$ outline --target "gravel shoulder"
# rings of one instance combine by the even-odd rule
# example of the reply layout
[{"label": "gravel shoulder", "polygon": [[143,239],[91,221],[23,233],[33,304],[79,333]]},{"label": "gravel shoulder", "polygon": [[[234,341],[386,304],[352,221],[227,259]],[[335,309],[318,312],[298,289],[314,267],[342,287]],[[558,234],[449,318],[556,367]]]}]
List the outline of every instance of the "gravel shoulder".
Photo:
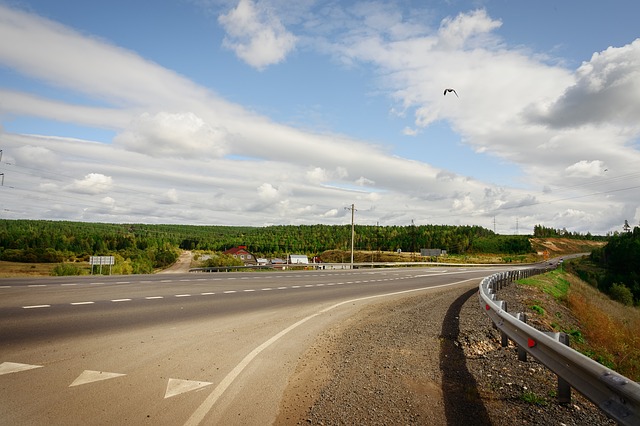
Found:
[{"label": "gravel shoulder", "polygon": [[[275,425],[389,425],[393,424],[420,425],[508,425],[519,424],[542,425],[614,425],[597,408],[573,389],[571,404],[556,403],[557,378],[533,359],[523,362],[517,361],[517,348],[511,344],[503,349],[500,344],[500,335],[481,308],[478,299],[478,283],[451,290],[437,290],[408,298],[367,306],[346,321],[322,334],[301,358],[285,392]],[[524,311],[530,298],[543,298],[545,294],[530,294],[531,290],[511,285],[499,292],[499,298],[508,301],[510,311]],[[566,321],[571,321],[570,312],[558,304],[555,308]]]}]

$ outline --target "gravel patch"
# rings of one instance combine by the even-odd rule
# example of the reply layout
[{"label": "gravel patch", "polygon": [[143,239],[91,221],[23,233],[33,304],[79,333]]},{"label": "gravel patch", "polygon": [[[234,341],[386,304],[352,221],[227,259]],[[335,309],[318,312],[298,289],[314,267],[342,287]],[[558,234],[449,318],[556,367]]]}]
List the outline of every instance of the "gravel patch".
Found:
[{"label": "gravel patch", "polygon": [[[368,306],[338,326],[322,334],[301,359],[285,393],[276,425],[452,425],[464,424],[485,425],[616,425],[596,407],[573,389],[571,403],[563,404],[556,402],[557,377],[530,357],[526,362],[517,361],[517,349],[512,343],[504,349],[500,344],[500,335],[480,306],[477,283],[452,290],[438,290],[407,298]],[[499,292],[499,298],[507,300],[510,312],[525,311],[532,298],[537,300],[546,296],[513,284]],[[564,320],[572,321],[569,311],[559,305],[555,305]],[[548,326],[532,318],[528,323],[538,328]]]}]

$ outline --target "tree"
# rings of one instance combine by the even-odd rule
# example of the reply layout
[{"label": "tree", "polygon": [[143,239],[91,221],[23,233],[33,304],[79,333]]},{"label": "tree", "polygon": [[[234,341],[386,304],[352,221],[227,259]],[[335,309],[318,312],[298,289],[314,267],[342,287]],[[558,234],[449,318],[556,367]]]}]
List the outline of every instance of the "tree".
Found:
[{"label": "tree", "polygon": [[626,219],[625,219],[623,228],[624,232],[629,232],[631,231],[631,227]]}]

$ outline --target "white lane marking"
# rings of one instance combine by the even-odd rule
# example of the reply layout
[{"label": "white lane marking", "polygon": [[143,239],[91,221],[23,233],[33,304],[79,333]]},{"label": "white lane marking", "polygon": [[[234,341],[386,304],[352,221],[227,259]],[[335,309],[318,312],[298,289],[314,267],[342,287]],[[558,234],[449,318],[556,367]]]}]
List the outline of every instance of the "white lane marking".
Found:
[{"label": "white lane marking", "polygon": [[102,282],[91,282],[88,284],[93,285],[102,285],[106,283]]},{"label": "white lane marking", "polygon": [[282,286],[277,288],[279,290],[287,289],[289,287]]},{"label": "white lane marking", "polygon": [[253,289],[247,289],[243,290],[243,292],[254,292],[257,290]]},{"label": "white lane marking", "polygon": [[182,279],[178,281],[182,282],[189,282],[193,280],[190,279]]},{"label": "white lane marking", "polygon": [[110,301],[112,302],[121,302],[130,301],[133,299],[127,298],[123,299],[114,299]]},{"label": "white lane marking", "polygon": [[272,290],[272,288],[262,288],[261,291],[268,291]]},{"label": "white lane marking", "polygon": [[4,286],[0,286],[0,288],[11,288],[11,286],[7,285],[2,285]]},{"label": "white lane marking", "polygon": [[162,299],[165,297],[161,296],[147,296],[149,297],[145,297],[145,299],[150,300],[158,299]]},{"label": "white lane marking", "polygon": [[290,287],[292,288],[299,288],[302,286],[296,285],[292,286]]},{"label": "white lane marking", "polygon": [[227,294],[236,293],[236,291],[234,290],[227,290],[229,291],[225,291],[222,293]]},{"label": "white lane marking", "polygon": [[164,283],[169,283],[174,281],[170,279],[164,279],[166,280],[162,280],[159,282]]},{"label": "white lane marking", "polygon": [[85,370],[68,386],[72,387],[85,384],[108,379],[119,377],[126,375],[121,373],[114,373],[98,371],[89,370]]},{"label": "white lane marking", "polygon": [[9,362],[4,362],[0,364],[0,375],[8,374],[18,372],[25,371],[29,370],[44,367],[39,365],[33,365],[17,363]]},{"label": "white lane marking", "polygon": [[43,305],[37,305],[23,306],[23,309],[32,309],[43,308],[47,308],[51,307],[51,305],[45,304]]},{"label": "white lane marking", "polygon": [[304,287],[306,288],[313,287],[315,286],[313,285],[305,285]]},{"label": "white lane marking", "polygon": [[212,384],[211,382],[207,382],[186,380],[174,379],[170,378],[168,382],[164,398],[168,398],[179,394],[202,388],[208,386]]},{"label": "white lane marking", "polygon": [[92,301],[85,301],[83,302],[73,302],[69,304],[76,306],[81,305],[88,305],[96,303]]},{"label": "white lane marking", "polygon": [[[116,282],[116,284],[130,284],[130,281],[118,281],[120,282]],[[141,281],[144,282],[146,281]],[[150,282],[149,280],[148,282]]]},{"label": "white lane marking", "polygon": [[185,426],[195,426],[200,424],[222,395],[226,390],[248,365],[253,360],[262,352],[289,332],[303,324],[309,320],[343,305],[366,300],[415,292],[452,286],[478,279],[472,278],[452,283],[414,289],[363,297],[340,302],[319,311],[300,320],[281,331],[257,347],[243,358],[224,378],[216,387],[212,392],[194,412],[189,419],[185,422]]},{"label": "white lane marking", "polygon": [[62,284],[60,285],[62,286],[77,286],[77,283],[64,283]]},{"label": "white lane marking", "polygon": [[190,294],[178,294],[176,295],[174,296],[178,298],[183,297],[189,297],[192,295]]},{"label": "white lane marking", "polygon": [[212,292],[205,292],[201,293],[201,295],[213,295],[216,293]]},{"label": "white lane marking", "polygon": [[48,286],[44,284],[37,284],[35,285],[28,285],[29,288],[44,287]]}]

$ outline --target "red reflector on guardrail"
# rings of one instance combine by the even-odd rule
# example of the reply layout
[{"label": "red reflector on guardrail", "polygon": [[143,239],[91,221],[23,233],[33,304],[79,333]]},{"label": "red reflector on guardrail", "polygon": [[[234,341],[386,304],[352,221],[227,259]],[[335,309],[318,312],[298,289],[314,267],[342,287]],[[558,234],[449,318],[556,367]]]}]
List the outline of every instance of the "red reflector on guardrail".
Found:
[{"label": "red reflector on guardrail", "polygon": [[528,347],[532,348],[532,346],[533,348],[536,344],[535,340],[534,340],[530,338],[528,340]]},{"label": "red reflector on guardrail", "polygon": [[487,304],[486,303],[485,307],[487,311],[490,310],[490,306]]}]

